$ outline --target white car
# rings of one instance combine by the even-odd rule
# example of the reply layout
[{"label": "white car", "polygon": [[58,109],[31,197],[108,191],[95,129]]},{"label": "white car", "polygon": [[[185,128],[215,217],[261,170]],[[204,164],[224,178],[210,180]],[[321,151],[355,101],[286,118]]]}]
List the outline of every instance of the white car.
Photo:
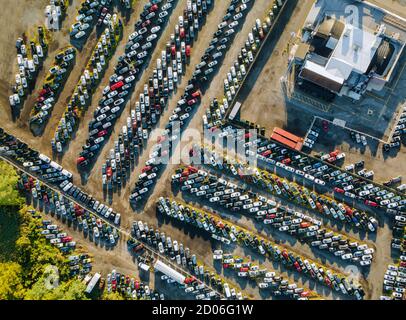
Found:
[{"label": "white car", "polygon": [[344,260],[347,260],[352,258],[353,256],[353,254],[352,253],[348,253],[343,255],[340,257]]},{"label": "white car", "polygon": [[160,31],[161,27],[160,26],[156,26],[152,28],[151,29],[151,33],[158,33],[156,32]]}]

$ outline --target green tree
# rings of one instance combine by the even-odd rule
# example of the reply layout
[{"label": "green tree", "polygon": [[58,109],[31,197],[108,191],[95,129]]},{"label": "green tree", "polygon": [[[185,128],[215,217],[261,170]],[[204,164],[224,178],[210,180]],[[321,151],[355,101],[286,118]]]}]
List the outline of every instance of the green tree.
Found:
[{"label": "green tree", "polygon": [[6,263],[0,263],[0,300],[9,300],[22,299],[25,293],[25,289],[21,280],[22,268],[18,263],[12,262],[8,262]]},{"label": "green tree", "polygon": [[60,285],[55,288],[47,288],[45,278],[47,277],[42,277],[34,284],[30,290],[28,290],[24,298],[28,300],[89,300],[86,296],[84,291],[86,287],[83,283],[75,279],[64,282]]},{"label": "green tree", "polygon": [[105,300],[124,300],[123,296],[117,292],[109,292],[111,293],[106,293],[102,295],[102,299]]},{"label": "green tree", "polygon": [[24,199],[20,195],[16,187],[19,178],[14,168],[10,165],[4,161],[0,161],[0,205],[5,206],[18,206],[24,203]]},{"label": "green tree", "polygon": [[[46,239],[41,235],[41,220],[33,217],[34,208],[24,205],[24,199],[20,196],[16,187],[19,179],[17,174],[13,167],[0,160],[0,263],[0,300],[22,299],[41,300],[83,300],[88,299],[84,293],[85,285],[77,279],[70,279],[68,265],[65,257],[58,248],[48,243]],[[57,267],[59,281],[55,288],[49,287],[49,275],[46,271],[49,265]]]}]

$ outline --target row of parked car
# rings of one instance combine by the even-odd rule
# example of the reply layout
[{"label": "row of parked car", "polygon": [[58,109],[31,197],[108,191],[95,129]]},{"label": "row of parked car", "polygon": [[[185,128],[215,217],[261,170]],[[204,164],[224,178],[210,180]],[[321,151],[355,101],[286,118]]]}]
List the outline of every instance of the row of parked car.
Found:
[{"label": "row of parked car", "polygon": [[86,208],[96,213],[104,219],[111,219],[115,225],[119,225],[121,215],[115,212],[110,208],[86,193],[72,183],[73,174],[64,169],[58,164],[45,155],[41,154],[37,151],[32,149],[15,137],[6,133],[0,127],[0,153],[18,165],[24,167],[26,171],[31,171],[33,175],[37,176],[42,180],[60,189],[62,193],[70,196],[80,203]]},{"label": "row of parked car", "polygon": [[210,106],[203,117],[203,125],[207,128],[211,128],[214,126],[221,126],[225,116],[234,99],[239,89],[243,84],[247,74],[257,55],[262,43],[265,39],[266,35],[270,30],[274,24],[275,18],[279,12],[283,2],[280,1],[281,5],[272,6],[272,7],[267,13],[263,23],[260,19],[256,19],[256,22],[248,36],[244,46],[241,50],[237,58],[227,74],[227,78],[224,81],[224,97],[219,99],[215,98],[211,101]]},{"label": "row of parked car", "polygon": [[404,254],[401,258],[399,265],[389,265],[385,273],[383,283],[384,281],[383,292],[386,294],[381,296],[381,300],[405,300],[406,284],[406,257]]},{"label": "row of parked car", "polygon": [[127,299],[140,300],[166,300],[163,294],[154,289],[149,288],[149,286],[141,281],[130,276],[120,273],[113,269],[107,276],[106,280],[102,279],[101,281],[101,285],[104,286],[107,293],[116,292],[120,293],[122,295]]},{"label": "row of parked car", "polygon": [[[112,227],[103,220],[99,218],[81,206],[73,202],[60,193],[58,193],[44,185],[40,181],[33,178],[24,173],[20,173],[20,178],[18,183],[18,187],[21,192],[25,192],[27,196],[31,196],[34,201],[43,203],[51,213],[55,215],[59,219],[64,222],[71,223],[79,227],[83,232],[85,236],[91,235],[94,241],[103,242],[109,245],[110,247],[115,245],[119,237],[119,231]],[[109,220],[113,223],[119,224],[120,219],[120,215],[115,213],[110,209],[108,210],[109,216],[105,215],[104,218]]]},{"label": "row of parked car", "polygon": [[303,142],[303,146],[308,148],[309,151],[312,150],[314,145],[317,141],[320,134],[320,129],[317,127],[312,127],[311,130],[309,130]]},{"label": "row of parked car", "polygon": [[402,213],[401,214],[394,217],[394,219],[392,229],[393,233],[393,237],[391,241],[391,247],[402,255],[406,255],[406,222],[406,214]]},{"label": "row of parked car", "polygon": [[68,182],[72,181],[73,175],[68,171],[64,169],[58,164],[39,152],[30,148],[27,144],[7,133],[0,127],[0,153],[11,160],[34,174],[39,176],[47,182],[52,184],[57,185],[64,181]]},{"label": "row of parked car", "polygon": [[224,270],[232,270],[236,272],[238,278],[254,280],[259,288],[262,290],[269,290],[272,295],[283,297],[284,299],[303,300],[308,300],[309,298],[320,298],[316,293],[302,287],[299,287],[296,283],[290,282],[275,272],[264,268],[260,268],[260,266],[253,263],[247,259],[238,256],[234,256],[231,254],[226,254],[221,250],[215,250],[213,257],[216,260],[221,260],[222,264]]},{"label": "row of parked car", "polygon": [[16,42],[17,57],[18,73],[15,74],[15,82],[12,86],[12,93],[9,97],[9,102],[12,109],[21,107],[25,99],[34,87],[39,72],[47,55],[48,45],[43,27],[39,26],[37,29],[37,34],[27,44],[22,38],[18,38]]},{"label": "row of parked car", "polygon": [[[391,191],[376,183],[367,178],[356,175],[344,169],[340,169],[326,161],[307,155],[301,153],[277,142],[263,137],[260,137],[254,141],[245,143],[247,156],[256,156],[259,166],[265,168],[269,167],[274,168],[275,166],[304,180],[319,186],[331,186],[335,192],[343,194],[349,201],[358,200],[363,201],[366,205],[374,207],[380,207],[380,201],[390,199],[393,204],[390,208],[386,208],[387,213],[395,214],[400,211],[404,210],[402,202],[405,198],[397,194],[395,190]],[[225,135],[231,138],[236,137],[238,129],[232,125],[227,125],[223,130]],[[255,146],[257,151],[256,155],[247,149],[251,147]],[[340,152],[335,151],[328,156],[334,156],[336,160]],[[237,137],[237,139],[244,139],[244,135]]]},{"label": "row of parked car", "polygon": [[[198,263],[197,258],[195,254],[191,254],[190,249],[186,247],[182,244],[161,232],[157,229],[155,230],[141,221],[134,221],[132,228],[132,235],[137,239],[153,247],[161,254],[167,256],[182,268],[187,268],[196,278],[187,278],[185,284],[193,286],[197,284],[198,288],[194,290],[189,289],[185,292],[195,295],[196,299],[218,299],[220,298],[216,292],[208,288],[204,283],[204,281],[212,285],[216,283],[216,287],[221,291],[223,290],[223,283],[218,276],[212,274],[207,270],[205,270],[204,266]],[[134,251],[141,251],[143,248],[135,248]],[[242,293],[238,293],[238,297],[242,297]],[[174,282],[174,279],[167,281],[170,282]]]},{"label": "row of parked car", "polygon": [[172,183],[180,183],[182,191],[188,192],[194,196],[207,199],[209,203],[225,208],[233,212],[240,212],[245,215],[272,227],[281,232],[287,233],[305,243],[320,250],[328,252],[345,262],[360,264],[362,266],[370,266],[373,257],[374,249],[365,244],[360,244],[355,240],[351,239],[344,235],[323,227],[321,221],[293,209],[277,203],[273,200],[241,187],[227,179],[219,177],[203,170],[198,171],[195,167],[179,168],[179,172],[172,177]]},{"label": "row of parked car", "polygon": [[53,224],[51,220],[43,219],[41,215],[35,210],[29,210],[33,218],[38,220],[38,225],[40,234],[52,245],[56,247],[60,250],[62,254],[71,254],[67,257],[66,262],[69,267],[69,275],[72,277],[77,276],[81,278],[85,277],[92,269],[92,261],[89,255],[85,253],[77,253],[76,243],[71,236],[64,232],[62,228],[55,224]]},{"label": "row of parked car", "polygon": [[[151,129],[155,127],[160,117],[167,105],[169,98],[177,87],[186,65],[190,61],[191,47],[202,25],[202,20],[208,13],[207,1],[199,2],[195,0],[187,2],[183,15],[178,17],[178,24],[175,25],[174,33],[170,35],[170,41],[167,42],[166,49],[161,52],[161,56],[156,60],[156,65],[147,83],[144,84],[144,91],[140,93],[138,101],[135,102],[135,106],[127,120],[126,126],[123,126],[118,138],[115,142],[115,147],[110,152],[102,169],[102,180],[103,186],[108,188],[108,190],[119,190],[129,176],[131,164],[140,153],[140,149],[145,146]],[[200,9],[202,13],[200,20],[198,13]],[[196,92],[195,97],[201,94]],[[126,49],[130,52],[131,48]]]},{"label": "row of parked car", "polygon": [[76,50],[70,46],[60,51],[55,57],[53,65],[51,66],[46,75],[42,89],[38,92],[38,96],[36,102],[31,111],[29,122],[30,128],[34,135],[41,133],[47,121],[50,117],[54,106],[74,65],[76,56]]},{"label": "row of parked car", "polygon": [[[116,120],[123,110],[136,82],[136,78],[140,75],[142,69],[147,65],[148,53],[155,45],[158,39],[158,35],[162,34],[162,27],[169,16],[168,10],[172,9],[172,1],[151,0],[144,8],[139,20],[135,25],[135,30],[129,37],[126,47],[137,46],[134,49],[134,54],[129,55],[126,53],[119,57],[118,63],[115,67],[115,72],[109,79],[109,85],[103,89],[103,97],[99,100],[97,109],[95,110],[93,119],[89,123],[89,135],[84,146],[77,159],[77,163],[80,168],[87,168],[100,150],[101,146],[108,138],[111,134]],[[149,42],[149,47],[141,48]],[[165,11],[167,15],[160,15]]]},{"label": "row of parked car", "polygon": [[[271,260],[278,262],[303,274],[306,274],[317,281],[330,287],[337,291],[345,292],[341,286],[349,286],[348,280],[344,281],[345,276],[337,273],[314,261],[307,259],[292,251],[288,250],[266,238],[233,224],[229,221],[222,220],[217,216],[208,211],[202,211],[184,203],[180,203],[176,201],[168,199],[160,198],[157,203],[158,213],[179,221],[187,225],[192,225],[211,234],[212,238],[223,243],[228,244],[235,242],[254,250],[262,255],[266,255]],[[362,288],[354,285],[351,286],[359,291],[357,293],[349,288],[345,294],[363,295]],[[219,255],[215,253],[215,257],[220,259]]]},{"label": "row of parked car", "polygon": [[71,98],[67,106],[55,132],[54,137],[51,141],[53,152],[62,153],[64,148],[70,141],[74,133],[77,129],[80,120],[91,103],[93,94],[98,87],[109,64],[109,61],[113,55],[120,39],[122,31],[122,24],[115,13],[111,18],[108,25],[101,35],[83,72]]},{"label": "row of parked car", "polygon": [[[383,285],[383,291],[384,295],[381,296],[381,300],[405,300],[406,298],[406,223],[406,215],[394,216],[392,230],[393,236],[391,242],[392,254],[392,258],[397,262],[396,265],[388,265],[387,269],[384,276]],[[400,180],[397,177],[393,179]]]},{"label": "row of parked car", "polygon": [[190,159],[192,163],[196,156],[200,158],[200,162],[219,170],[236,176],[248,183],[252,184],[261,189],[266,190],[276,196],[281,196],[288,199],[289,201],[316,211],[323,215],[331,217],[336,220],[353,225],[358,228],[375,232],[377,228],[378,224],[377,220],[363,211],[360,212],[356,209],[334,199],[303,186],[276,175],[275,173],[257,168],[253,169],[246,164],[234,158],[230,159],[225,154],[219,155],[212,151],[207,147],[201,147],[195,144],[192,149],[194,157]]},{"label": "row of parked car", "polygon": [[96,24],[99,26],[103,24],[108,25],[111,18],[109,11],[112,1],[110,0],[104,0],[100,1],[96,0],[86,0],[82,2],[77,15],[75,18],[75,22],[71,25],[69,36],[70,34],[71,39],[76,41],[78,40],[82,42],[88,37]]},{"label": "row of parked car", "polygon": [[406,134],[406,106],[405,104],[402,108],[401,113],[395,125],[394,131],[392,135],[390,143],[384,144],[382,149],[386,152],[390,151],[390,149],[395,148],[400,148],[402,141],[403,138]]},{"label": "row of parked car", "polygon": [[227,10],[227,14],[223,17],[223,21],[219,24],[217,32],[213,36],[208,48],[202,58],[200,63],[196,66],[193,75],[185,89],[185,92],[177,103],[177,105],[165,128],[166,134],[158,138],[158,144],[154,145],[154,150],[144,169],[144,174],[140,176],[130,196],[130,202],[136,203],[145,197],[148,192],[157,179],[157,174],[151,170],[159,171],[159,156],[164,156],[170,148],[162,146],[172,146],[172,142],[177,140],[180,133],[177,129],[183,129],[187,121],[190,117],[194,109],[198,106],[200,97],[200,90],[210,82],[214,73],[220,66],[223,58],[236,33],[236,29],[242,22],[249,10],[248,7],[249,0],[232,0]]}]

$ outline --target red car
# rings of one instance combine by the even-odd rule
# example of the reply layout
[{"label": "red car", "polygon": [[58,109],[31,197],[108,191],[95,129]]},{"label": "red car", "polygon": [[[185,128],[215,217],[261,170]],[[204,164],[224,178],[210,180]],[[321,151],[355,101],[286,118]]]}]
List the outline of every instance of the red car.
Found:
[{"label": "red car", "polygon": [[308,222],[302,222],[300,225],[301,228],[306,228],[310,227],[310,223]]},{"label": "red car", "polygon": [[190,57],[191,53],[191,49],[190,45],[187,45],[185,51],[186,56],[189,57]]},{"label": "red car", "polygon": [[329,153],[330,157],[337,157],[337,156],[340,152],[340,150],[336,150],[334,151]]},{"label": "red car", "polygon": [[122,81],[120,81],[114,84],[110,87],[110,91],[114,91],[120,88],[124,85],[124,82]]},{"label": "red car", "polygon": [[201,97],[199,96],[201,95],[200,91],[194,91],[196,92],[192,93],[192,97],[195,98]]},{"label": "red car", "polygon": [[335,192],[340,193],[345,193],[345,191],[343,189],[336,187],[334,189]]},{"label": "red car", "polygon": [[146,166],[142,169],[142,173],[144,173],[152,169],[152,167],[150,166]]},{"label": "red car", "polygon": [[272,154],[272,151],[270,150],[266,150],[266,151],[261,154],[261,155],[265,157]]},{"label": "red car", "polygon": [[302,270],[298,262],[296,260],[293,265],[294,265],[298,272],[301,272]]},{"label": "red car", "polygon": [[107,130],[103,130],[99,132],[98,133],[98,137],[101,137],[107,134]]},{"label": "red car", "polygon": [[197,102],[197,100],[196,99],[192,99],[190,100],[186,103],[190,106],[191,106]]},{"label": "red car", "polygon": [[179,33],[181,39],[183,39],[185,36],[185,30],[182,26],[182,28],[180,28]]},{"label": "red car", "polygon": [[189,284],[194,282],[196,279],[195,277],[189,277],[185,279],[184,282],[185,284]]},{"label": "red car", "polygon": [[84,157],[81,157],[77,158],[77,164],[79,164],[86,160]]},{"label": "red car", "polygon": [[291,163],[291,159],[289,158],[285,158],[287,159],[283,159],[281,162],[286,165],[290,164]]},{"label": "red car", "polygon": [[73,238],[70,236],[68,236],[61,239],[63,240],[60,240],[64,243],[66,243],[72,241]]},{"label": "red car", "polygon": [[223,222],[222,221],[218,221],[220,222],[217,222],[216,227],[219,228],[224,229],[225,226]]},{"label": "red car", "polygon": [[376,207],[379,205],[375,202],[369,200],[365,200],[365,202],[364,203],[369,206]]},{"label": "red car", "polygon": [[107,177],[111,177],[112,175],[112,168],[111,167],[107,167],[106,171]]},{"label": "red car", "polygon": [[159,5],[155,4],[151,6],[149,10],[149,12],[154,12],[158,10],[158,6]]},{"label": "red car", "polygon": [[171,53],[173,57],[176,55],[176,47],[177,46],[173,45],[171,47]]}]

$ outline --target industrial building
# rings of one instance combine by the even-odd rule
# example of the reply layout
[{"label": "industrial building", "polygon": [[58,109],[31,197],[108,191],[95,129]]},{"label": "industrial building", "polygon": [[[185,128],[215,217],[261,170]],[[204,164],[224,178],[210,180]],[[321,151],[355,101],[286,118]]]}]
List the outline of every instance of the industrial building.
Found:
[{"label": "industrial building", "polygon": [[406,20],[371,4],[365,1],[345,0],[316,0],[308,15],[301,34],[301,42],[295,45],[291,65],[295,63],[295,82],[300,86],[307,83],[324,89],[338,96],[346,96],[354,100],[360,100],[365,92],[374,90],[379,91],[393,78],[394,71],[405,46],[406,34]]}]

